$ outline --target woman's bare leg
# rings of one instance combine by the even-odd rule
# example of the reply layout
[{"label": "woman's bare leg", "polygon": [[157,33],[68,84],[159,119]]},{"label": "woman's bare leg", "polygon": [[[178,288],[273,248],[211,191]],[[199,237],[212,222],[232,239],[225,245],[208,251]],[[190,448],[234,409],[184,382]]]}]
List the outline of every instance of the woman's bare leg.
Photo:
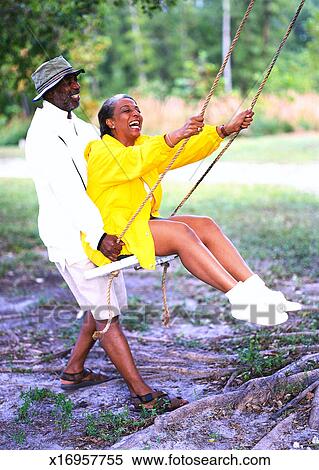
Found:
[{"label": "woman's bare leg", "polygon": [[218,289],[223,292],[227,292],[235,286],[237,282],[224,268],[206,246],[202,242],[193,230],[187,225],[181,222],[170,220],[151,220],[149,223],[154,240],[156,255],[167,255],[177,253],[185,267],[195,276],[210,285]]},{"label": "woman's bare leg", "polygon": [[208,217],[198,216],[174,216],[168,219],[185,223],[192,228],[199,238],[225,269],[227,271],[238,281],[244,281],[254,274],[248,266],[235,247],[214,221],[214,220]]}]

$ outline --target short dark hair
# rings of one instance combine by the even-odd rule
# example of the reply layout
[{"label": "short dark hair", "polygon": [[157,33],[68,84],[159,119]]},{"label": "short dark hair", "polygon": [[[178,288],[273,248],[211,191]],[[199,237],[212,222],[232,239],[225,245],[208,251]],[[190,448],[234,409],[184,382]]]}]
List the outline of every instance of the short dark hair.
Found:
[{"label": "short dark hair", "polygon": [[136,100],[130,96],[126,94],[117,94],[109,98],[105,101],[99,111],[98,116],[100,131],[101,139],[105,134],[112,135],[112,131],[110,127],[106,123],[106,119],[112,118],[114,114],[114,110],[116,102],[123,98],[127,98],[133,100],[136,104]]}]

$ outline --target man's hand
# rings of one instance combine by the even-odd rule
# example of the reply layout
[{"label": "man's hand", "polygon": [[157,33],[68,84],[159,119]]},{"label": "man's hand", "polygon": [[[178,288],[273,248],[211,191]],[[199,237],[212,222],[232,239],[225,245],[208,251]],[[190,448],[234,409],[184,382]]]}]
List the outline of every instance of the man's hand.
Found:
[{"label": "man's hand", "polygon": [[117,242],[117,236],[113,235],[104,234],[104,235],[99,244],[98,249],[98,250],[102,252],[103,255],[108,258],[112,261],[116,261],[119,254],[120,254],[122,247],[125,243],[122,241]]}]

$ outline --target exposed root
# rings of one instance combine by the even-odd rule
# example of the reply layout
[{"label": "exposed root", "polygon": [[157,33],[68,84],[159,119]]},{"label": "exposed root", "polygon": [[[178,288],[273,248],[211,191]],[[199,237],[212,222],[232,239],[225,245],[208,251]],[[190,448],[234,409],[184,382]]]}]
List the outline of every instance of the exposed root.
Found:
[{"label": "exposed root", "polygon": [[319,386],[317,386],[312,403],[312,406],[309,421],[309,427],[313,429],[319,431]]},{"label": "exposed root", "polygon": [[283,434],[289,432],[294,420],[297,416],[297,413],[290,414],[290,415],[280,422],[268,433],[251,449],[256,450],[263,450],[274,449],[278,450],[278,442],[280,442]]},{"label": "exposed root", "polygon": [[210,354],[203,354],[194,352],[184,351],[173,351],[175,352],[170,352],[170,356],[177,356],[185,359],[185,358],[195,362],[210,364],[214,364],[222,362],[222,363],[233,364],[238,361],[238,355],[222,355],[218,354],[214,355]]},{"label": "exposed root", "polygon": [[234,371],[229,378],[223,390],[224,393],[228,392],[230,389],[232,384],[236,378],[242,371],[241,369],[238,369]]},{"label": "exposed root", "polygon": [[275,413],[274,417],[276,418],[278,417],[284,412],[288,409],[293,407],[297,405],[301,400],[305,398],[307,394],[315,389],[319,386],[319,380],[316,380],[315,382],[310,385],[293,399],[282,408]]},{"label": "exposed root", "polygon": [[[319,364],[319,354],[308,355],[276,372],[270,376],[252,379],[235,390],[228,391],[231,383],[240,371],[237,369],[233,371],[225,387],[227,393],[216,394],[191,403],[168,414],[157,417],[153,425],[149,427],[123,439],[112,447],[126,449],[141,448],[151,439],[155,440],[159,434],[167,433],[172,440],[172,433],[185,428],[196,422],[201,422],[205,413],[212,413],[224,410],[234,415],[234,409],[237,416],[244,415],[248,412],[255,412],[265,410],[265,406],[273,406],[278,394],[287,394],[286,390],[290,390],[296,387],[305,389],[297,397],[280,410],[280,414],[295,403],[300,401],[310,391],[319,385],[319,368],[309,369]],[[296,414],[292,414],[278,424],[253,447],[259,449],[273,448],[282,434],[289,430]]]}]

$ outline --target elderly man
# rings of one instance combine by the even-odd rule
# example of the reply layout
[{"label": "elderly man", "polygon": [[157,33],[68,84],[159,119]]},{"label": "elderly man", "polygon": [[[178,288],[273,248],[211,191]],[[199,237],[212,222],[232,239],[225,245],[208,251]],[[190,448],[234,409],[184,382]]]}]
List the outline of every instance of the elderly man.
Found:
[{"label": "elderly man", "polygon": [[[102,330],[110,322],[109,330],[99,342],[127,383],[135,404],[147,404],[150,408],[159,401],[160,394],[152,390],[142,379],[136,367],[128,344],[118,320],[121,307],[126,304],[126,295],[123,277],[116,279],[111,293],[112,313],[106,306],[106,278],[98,278],[87,281],[84,277],[84,271],[94,267],[84,253],[80,238],[80,232],[85,232],[87,240],[93,248],[99,250],[112,261],[116,259],[121,249],[114,236],[104,233],[101,215],[86,193],[86,183],[87,179],[84,149],[88,142],[99,138],[98,129],[75,116],[72,112],[80,104],[80,86],[78,76],[84,69],[75,69],[63,57],[59,56],[42,64],[32,75],[37,94],[33,101],[43,100],[43,107],[36,110],[27,135],[26,144],[26,157],[32,172],[39,201],[39,234],[47,248],[50,261],[54,262],[65,280],[81,308],[86,311],[83,323],[77,340],[65,369],[61,376],[61,387],[65,390],[73,390],[85,386],[98,384],[109,380],[106,376],[84,368],[84,362],[93,344],[92,335],[95,330]],[[174,398],[170,403],[169,410],[185,404],[184,400]]]}]

